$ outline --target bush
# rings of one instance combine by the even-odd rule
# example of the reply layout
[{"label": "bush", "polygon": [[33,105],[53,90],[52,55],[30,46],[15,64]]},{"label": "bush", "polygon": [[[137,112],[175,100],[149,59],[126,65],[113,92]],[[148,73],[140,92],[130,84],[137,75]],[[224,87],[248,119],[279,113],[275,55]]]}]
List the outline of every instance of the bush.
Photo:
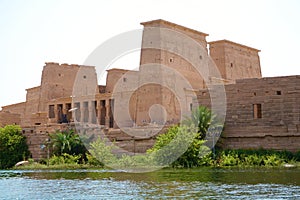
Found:
[{"label": "bush", "polygon": [[275,154],[271,155],[268,155],[264,156],[264,157],[263,161],[265,166],[279,166],[283,163],[283,159],[279,156]]},{"label": "bush", "polygon": [[184,167],[189,168],[203,165],[207,165],[210,161],[208,154],[210,153],[210,149],[203,145],[205,141],[199,139],[197,129],[192,126],[191,127],[185,126],[171,126],[165,134],[158,136],[153,148],[147,151],[148,154],[153,154],[154,161],[160,166],[169,165],[173,167]]},{"label": "bush", "polygon": [[263,164],[263,159],[262,157],[257,155],[258,154],[255,154],[251,155],[245,156],[243,160],[242,161],[244,160],[243,165],[250,166],[259,166]]},{"label": "bush", "polygon": [[217,165],[222,166],[279,166],[285,163],[293,162],[297,161],[297,155],[287,151],[282,151],[268,150],[261,149],[257,150],[227,150],[219,151],[217,157]]},{"label": "bush", "polygon": [[88,153],[86,153],[87,163],[88,164],[92,166],[98,166],[103,167],[104,165],[104,164],[100,162],[100,161],[90,154]]},{"label": "bush", "polygon": [[300,151],[299,151],[295,153],[294,157],[296,161],[300,162]]},{"label": "bush", "polygon": [[20,127],[15,125],[8,125],[3,128],[0,128],[0,168],[3,169],[12,167],[18,162],[26,159],[29,155],[28,147],[26,143],[26,137],[22,135]]},{"label": "bush", "polygon": [[78,164],[81,157],[81,155],[70,155],[66,153],[65,153],[60,156],[55,156],[57,155],[52,156],[49,160],[49,165],[54,165],[71,164]]},{"label": "bush", "polygon": [[143,169],[151,167],[155,167],[154,163],[153,162],[153,158],[151,155],[147,154],[136,155],[132,156],[124,154],[118,159],[116,164],[117,166],[118,167],[128,169]]},{"label": "bush", "polygon": [[102,139],[100,136],[98,139],[90,144],[90,148],[89,151],[92,157],[93,157],[97,160],[104,166],[104,165],[108,165],[115,164],[117,160],[116,156],[112,153],[112,150],[116,147],[112,144],[108,145],[108,142],[110,142],[106,139]]},{"label": "bush", "polygon": [[222,152],[220,156],[219,157],[219,165],[222,166],[237,166],[239,164],[239,160],[238,155],[231,152],[229,153]]}]

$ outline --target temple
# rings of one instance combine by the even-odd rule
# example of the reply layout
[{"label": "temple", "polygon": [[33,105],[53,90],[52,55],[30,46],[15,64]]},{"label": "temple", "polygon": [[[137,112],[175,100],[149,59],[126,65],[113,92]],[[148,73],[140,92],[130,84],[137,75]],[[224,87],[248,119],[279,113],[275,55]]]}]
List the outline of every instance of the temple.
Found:
[{"label": "temple", "polygon": [[[225,126],[222,143],[224,148],[263,148],[295,151],[299,149],[300,135],[300,76],[262,78],[259,54],[260,50],[227,40],[206,42],[207,34],[163,20],[155,20],[141,23],[144,27],[140,59],[140,67],[138,71],[119,69],[107,69],[106,85],[98,85],[96,67],[73,64],[62,64],[51,62],[45,63],[42,74],[40,86],[27,89],[26,102],[4,106],[0,112],[0,125],[17,124],[23,128],[23,132],[30,138],[28,143],[38,145],[53,130],[75,123],[93,125],[112,133],[117,132],[124,135],[124,129],[159,126],[164,127],[181,122],[182,116],[187,116],[195,106],[204,105],[211,107],[211,103],[216,97],[210,94],[210,88],[222,87],[225,93],[226,100],[218,103],[226,107]],[[39,158],[43,153],[39,153],[32,157]],[[32,147],[31,151],[37,151],[38,147]]]}]

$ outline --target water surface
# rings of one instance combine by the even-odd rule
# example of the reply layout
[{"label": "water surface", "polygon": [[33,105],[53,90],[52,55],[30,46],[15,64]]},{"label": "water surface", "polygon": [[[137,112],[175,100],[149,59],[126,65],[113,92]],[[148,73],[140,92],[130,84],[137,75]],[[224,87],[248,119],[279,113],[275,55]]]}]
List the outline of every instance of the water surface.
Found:
[{"label": "water surface", "polygon": [[4,170],[0,171],[0,199],[150,199],[160,199],[164,198],[177,199],[300,199],[300,169],[269,169],[271,168],[228,169],[200,168],[191,170],[180,170],[168,169],[147,173],[128,173],[116,170],[10,170]]}]

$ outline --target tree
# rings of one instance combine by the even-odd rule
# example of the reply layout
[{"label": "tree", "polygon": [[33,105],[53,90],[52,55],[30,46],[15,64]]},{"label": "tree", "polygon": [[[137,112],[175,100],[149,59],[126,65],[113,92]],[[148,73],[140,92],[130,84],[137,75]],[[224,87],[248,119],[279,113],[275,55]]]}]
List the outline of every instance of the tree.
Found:
[{"label": "tree", "polygon": [[54,154],[58,155],[62,155],[64,153],[79,155],[80,154],[85,154],[86,150],[86,149],[80,139],[79,135],[74,132],[74,130],[67,130],[65,131],[57,131],[53,134],[50,135],[53,148],[54,148]]},{"label": "tree", "polygon": [[3,128],[0,128],[0,168],[2,169],[9,168],[13,166],[18,162],[27,158],[28,158],[29,154],[28,147],[26,143],[26,137],[22,135],[20,127],[15,125],[8,125]]},{"label": "tree", "polygon": [[211,112],[208,108],[203,106],[200,106],[193,110],[192,111],[191,116],[186,118],[187,119],[183,121],[183,125],[184,124],[188,126],[193,126],[197,127],[198,136],[197,136],[200,140],[205,138],[209,127],[211,126],[215,126],[217,125],[216,120],[216,115]]}]

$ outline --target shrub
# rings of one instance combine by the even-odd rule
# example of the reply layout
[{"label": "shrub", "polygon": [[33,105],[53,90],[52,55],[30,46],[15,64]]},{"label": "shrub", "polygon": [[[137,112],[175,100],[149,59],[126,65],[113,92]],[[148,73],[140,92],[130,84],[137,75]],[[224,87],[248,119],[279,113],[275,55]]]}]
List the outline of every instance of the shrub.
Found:
[{"label": "shrub", "polygon": [[298,161],[296,157],[297,155],[287,151],[279,151],[271,150],[260,149],[256,150],[227,150],[219,151],[218,153],[217,160],[217,164],[221,166],[279,166],[285,163]]},{"label": "shrub", "polygon": [[116,164],[117,159],[113,153],[112,154],[112,150],[116,147],[112,144],[109,144],[109,142],[107,139],[99,137],[98,139],[90,144],[90,148],[89,151],[92,157],[93,157],[99,161],[103,166],[106,165]]},{"label": "shrub", "polygon": [[104,166],[103,163],[102,163],[97,159],[95,157],[88,153],[86,153],[87,163],[88,164],[92,166],[98,166],[103,167]]},{"label": "shrub", "polygon": [[268,155],[264,156],[264,157],[263,161],[265,166],[278,166],[282,164],[283,163],[283,159],[279,156],[275,154],[271,155]]},{"label": "shrub", "polygon": [[54,165],[71,164],[78,164],[81,157],[81,155],[70,155],[66,153],[63,154],[59,156],[53,155],[49,160],[49,165]]},{"label": "shrub", "polygon": [[22,160],[25,160],[29,155],[28,147],[26,143],[26,137],[22,135],[20,127],[15,125],[8,125],[3,128],[0,128],[0,168],[3,169],[12,167],[18,162]]},{"label": "shrub", "polygon": [[222,166],[237,166],[239,164],[239,160],[238,155],[232,152],[227,153],[223,152],[222,152],[220,156],[219,154],[219,165]]},{"label": "shrub", "polygon": [[300,162],[300,151],[299,151],[295,153],[294,157],[296,161]]},{"label": "shrub", "polygon": [[198,136],[197,129],[192,126],[191,127],[185,126],[171,126],[165,134],[158,136],[153,148],[147,151],[148,154],[153,154],[154,161],[159,165],[163,166],[166,165],[170,165],[173,167],[194,167],[202,165],[207,165],[209,161],[209,157],[207,155],[210,151],[210,149],[202,144],[206,143],[204,140],[200,140]]}]

